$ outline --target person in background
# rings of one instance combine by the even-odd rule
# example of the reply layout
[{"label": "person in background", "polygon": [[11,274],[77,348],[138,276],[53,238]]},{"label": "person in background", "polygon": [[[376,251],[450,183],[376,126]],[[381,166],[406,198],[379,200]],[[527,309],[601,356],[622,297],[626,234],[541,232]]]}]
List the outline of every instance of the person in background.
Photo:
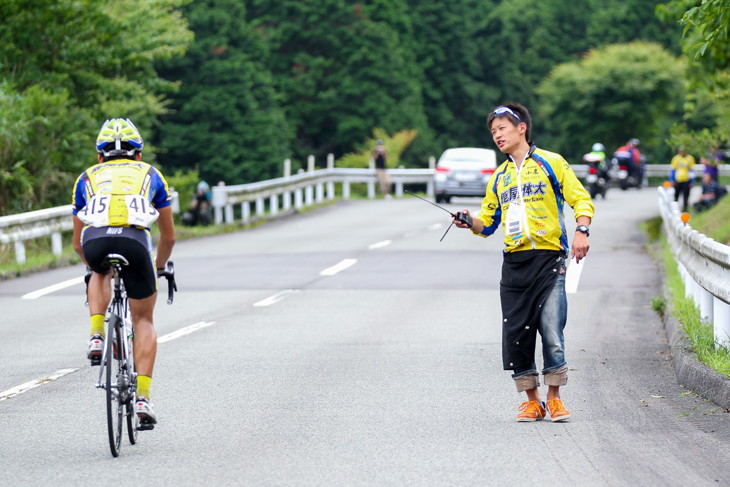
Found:
[{"label": "person in background", "polygon": [[704,166],[703,174],[708,172],[714,181],[718,181],[719,176],[718,161],[716,157],[712,154],[708,157],[701,157],[699,162]]},{"label": "person in background", "polygon": [[698,201],[694,205],[694,210],[698,212],[708,209],[715,205],[719,200],[723,196],[727,193],[726,189],[713,179],[710,173],[705,172],[702,177],[703,180],[702,191]]},{"label": "person in background", "polygon": [[383,140],[377,139],[376,148],[373,152],[372,156],[375,164],[376,173],[381,193],[388,199],[391,198],[390,191],[391,182],[387,172],[387,159],[388,155],[386,149],[385,151]]},{"label": "person in background", "polygon": [[670,182],[672,182],[675,191],[674,198],[675,202],[682,196],[683,200],[682,207],[682,211],[687,211],[690,191],[692,185],[694,181],[694,174],[695,160],[693,156],[687,153],[683,147],[678,147],[677,154],[671,159],[671,165]]},{"label": "person in background", "polygon": [[192,226],[199,225],[206,225],[210,224],[212,219],[211,210],[211,194],[209,184],[205,181],[201,181],[196,185],[196,190],[191,202],[190,209],[182,215],[182,222],[186,225]]},{"label": "person in background", "polygon": [[638,148],[640,144],[639,138],[632,138],[614,152],[614,156],[626,163],[629,169],[629,175],[635,178],[637,182],[637,187],[641,187],[643,183],[644,171],[641,154]]}]

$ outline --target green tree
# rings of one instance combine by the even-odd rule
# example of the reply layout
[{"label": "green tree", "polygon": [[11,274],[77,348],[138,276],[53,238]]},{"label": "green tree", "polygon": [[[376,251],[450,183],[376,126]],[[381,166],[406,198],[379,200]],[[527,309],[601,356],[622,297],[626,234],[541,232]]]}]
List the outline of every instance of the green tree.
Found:
[{"label": "green tree", "polygon": [[[5,147],[0,153],[0,170],[4,175],[0,185],[12,185],[21,180],[30,181],[34,190],[17,200],[19,188],[0,187],[0,194],[14,195],[11,206],[2,205],[0,212],[30,209],[68,203],[70,188],[77,174],[94,159],[93,146],[95,136],[104,119],[116,116],[132,117],[145,135],[157,114],[164,112],[164,101],[156,91],[165,83],[154,72],[152,61],[182,53],[192,35],[181,16],[173,9],[186,0],[126,0],[122,2],[107,0],[6,0],[0,3],[0,76],[3,81],[0,99],[0,113],[10,113],[14,121],[3,121]],[[148,150],[146,156],[154,156],[154,150]]]},{"label": "green tree", "polygon": [[730,0],[676,0],[657,7],[658,16],[667,22],[681,24],[684,28],[683,49],[684,57],[688,66],[686,79],[688,92],[682,120],[672,127],[671,134],[667,141],[672,146],[683,145],[696,154],[705,154],[709,148],[730,144],[730,79],[728,75],[730,62]]},{"label": "green tree", "polygon": [[548,120],[539,113],[539,95],[535,90],[556,65],[578,59],[591,49],[612,42],[626,42],[637,39],[649,39],[671,44],[679,30],[654,18],[653,7],[655,3],[644,0],[587,0],[574,3],[567,9],[563,0],[516,0],[508,2],[476,0],[454,0],[446,10],[439,5],[416,0],[409,2],[414,20],[414,32],[433,41],[416,45],[418,61],[426,73],[424,83],[425,111],[443,149],[449,145],[488,145],[490,138],[484,126],[488,110],[505,101],[522,102],[535,113],[535,135],[540,136]]},{"label": "green tree", "polygon": [[[313,3],[294,0],[276,2],[249,0],[247,4],[249,19],[263,38],[268,39],[271,47],[271,67],[289,119],[296,132],[295,158],[302,160],[311,153],[321,160],[328,152],[339,156],[350,151],[368,137],[374,127],[380,127],[388,132],[404,129],[417,129],[421,135],[428,131],[420,85],[420,71],[410,52],[401,46],[400,34],[390,23],[371,17],[378,11],[361,4],[350,4],[344,0],[325,0]],[[400,1],[395,0],[388,8],[390,12],[407,12]],[[408,26],[408,18],[402,18],[395,25]]]},{"label": "green tree", "polygon": [[185,57],[159,63],[160,72],[165,78],[181,81],[181,88],[175,95],[170,114],[162,117],[157,138],[159,144],[165,151],[158,156],[163,164],[181,168],[198,168],[201,177],[213,183],[224,180],[228,185],[262,180],[279,176],[281,163],[291,154],[292,133],[274,87],[274,79],[266,64],[267,54],[265,42],[246,21],[246,7],[238,0],[193,1],[184,11],[197,38]]},{"label": "green tree", "polygon": [[413,48],[417,56],[417,62],[423,71],[422,84],[425,111],[435,139],[433,155],[437,155],[449,146],[484,145],[486,141],[485,119],[488,108],[496,103],[500,95],[500,89],[493,81],[493,74],[488,64],[484,63],[487,51],[493,51],[484,39],[486,25],[485,20],[497,2],[489,2],[481,0],[454,0],[446,10],[441,4],[419,1],[409,1],[414,27],[413,37],[417,39],[429,39],[429,42],[413,42]]},{"label": "green tree", "polygon": [[593,142],[602,142],[610,152],[633,136],[643,140],[642,149],[657,146],[657,139],[662,123],[677,107],[682,94],[682,83],[683,65],[673,56],[657,44],[636,41],[628,44],[612,45],[590,51],[582,60],[562,64],[556,67],[540,86],[537,93],[541,96],[540,114],[551,121],[546,130],[550,137],[550,145],[573,161],[580,160],[580,156],[588,150]]}]

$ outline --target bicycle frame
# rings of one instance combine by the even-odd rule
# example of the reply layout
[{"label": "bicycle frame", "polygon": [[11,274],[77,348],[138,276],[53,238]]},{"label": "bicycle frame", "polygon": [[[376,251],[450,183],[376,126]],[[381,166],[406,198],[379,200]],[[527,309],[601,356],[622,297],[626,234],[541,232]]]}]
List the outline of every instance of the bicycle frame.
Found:
[{"label": "bicycle frame", "polygon": [[[119,322],[117,332],[121,337],[131,338],[133,334],[127,295],[121,280],[121,271],[122,263],[110,263],[113,271],[113,297],[107,311],[106,320],[108,324],[114,320]],[[121,355],[125,360],[129,355],[129,345],[128,340],[122,340],[122,345]],[[107,389],[103,381],[103,376],[106,368],[103,365],[100,369],[99,379],[96,385],[97,388]],[[105,346],[102,356],[102,364],[105,364],[107,349]],[[109,257],[113,256],[117,257],[117,254],[110,254]]]},{"label": "bicycle frame", "polygon": [[118,456],[121,446],[122,431],[126,422],[128,437],[132,445],[137,442],[138,420],[134,412],[134,403],[136,395],[136,373],[130,340],[133,336],[133,328],[130,318],[129,303],[121,276],[122,267],[128,265],[128,261],[120,254],[110,254],[105,258],[113,273],[113,296],[106,313],[107,331],[101,362],[99,377],[96,387],[106,390],[108,432],[111,451],[114,457]]},{"label": "bicycle frame", "polygon": [[[124,256],[117,254],[108,254],[105,259],[113,274],[113,295],[106,312],[105,319],[107,332],[102,352],[100,372],[96,387],[106,390],[107,420],[110,447],[113,457],[119,456],[123,427],[126,422],[128,437],[131,444],[136,444],[138,431],[154,429],[154,426],[141,423],[134,410],[137,388],[137,372],[134,364],[133,343],[133,327],[128,299],[121,275],[122,268],[130,264]],[[169,260],[164,270],[158,270],[157,277],[165,277],[168,281],[168,304],[172,304],[174,291],[177,291],[173,263]]]}]

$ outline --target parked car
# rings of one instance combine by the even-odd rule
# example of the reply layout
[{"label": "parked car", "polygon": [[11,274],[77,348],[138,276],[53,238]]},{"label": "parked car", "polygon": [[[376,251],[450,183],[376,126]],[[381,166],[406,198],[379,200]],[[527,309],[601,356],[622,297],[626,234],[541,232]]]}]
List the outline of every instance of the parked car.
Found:
[{"label": "parked car", "polygon": [[440,157],[435,169],[434,185],[436,202],[450,202],[452,196],[484,196],[487,182],[497,167],[495,151],[490,149],[467,147],[447,149]]}]

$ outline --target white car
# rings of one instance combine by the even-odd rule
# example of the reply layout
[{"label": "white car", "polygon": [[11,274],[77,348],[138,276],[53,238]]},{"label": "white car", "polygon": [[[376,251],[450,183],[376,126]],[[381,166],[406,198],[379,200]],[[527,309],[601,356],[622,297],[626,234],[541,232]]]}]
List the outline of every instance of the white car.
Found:
[{"label": "white car", "polygon": [[464,147],[446,149],[436,164],[434,181],[436,202],[444,202],[449,203],[452,196],[484,196],[487,182],[497,167],[495,150],[481,148]]}]

